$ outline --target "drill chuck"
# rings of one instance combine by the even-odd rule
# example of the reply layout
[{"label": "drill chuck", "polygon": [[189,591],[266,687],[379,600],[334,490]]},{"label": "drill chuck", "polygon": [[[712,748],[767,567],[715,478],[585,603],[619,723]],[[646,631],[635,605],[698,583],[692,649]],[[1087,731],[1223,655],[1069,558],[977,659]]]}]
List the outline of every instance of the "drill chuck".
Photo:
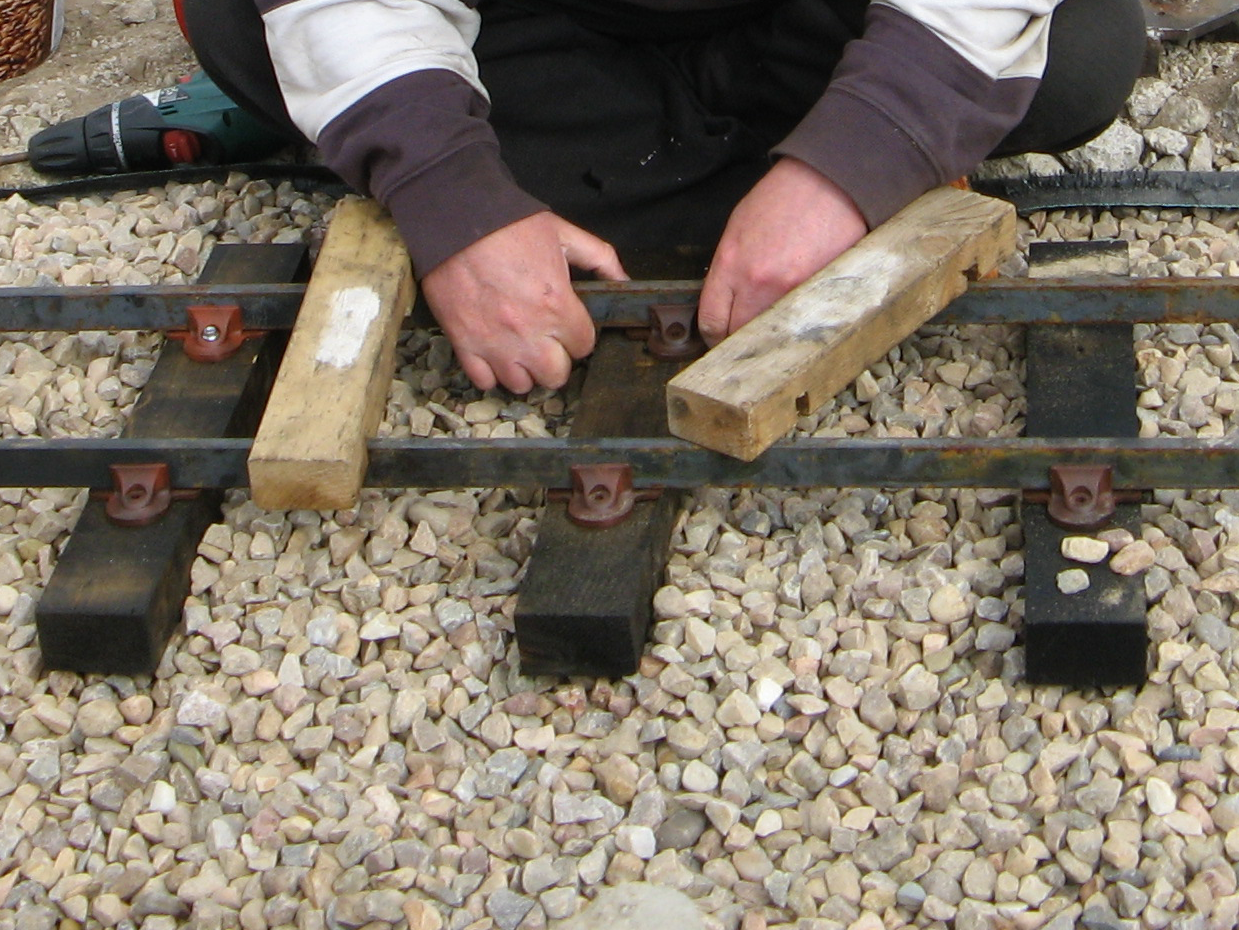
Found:
[{"label": "drill chuck", "polygon": [[30,163],[36,171],[58,174],[98,173],[109,174],[166,166],[162,138],[168,127],[156,108],[146,97],[138,96],[98,108],[85,116],[62,122],[35,135],[29,145]]}]

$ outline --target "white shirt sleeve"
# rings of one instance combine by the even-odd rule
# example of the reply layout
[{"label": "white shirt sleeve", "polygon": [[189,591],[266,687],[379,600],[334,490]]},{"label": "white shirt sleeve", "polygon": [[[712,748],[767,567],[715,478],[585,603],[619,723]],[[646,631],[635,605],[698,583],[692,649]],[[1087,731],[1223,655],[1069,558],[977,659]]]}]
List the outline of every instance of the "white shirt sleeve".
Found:
[{"label": "white shirt sleeve", "polygon": [[272,7],[263,17],[276,74],[292,121],[314,142],[325,125],[366,95],[395,78],[414,72],[441,68],[459,74],[485,97],[472,47],[480,26],[480,14],[458,0],[296,0]]},{"label": "white shirt sleeve", "polygon": [[1061,0],[1012,0],[998,4],[962,3],[957,0],[874,0],[874,2],[898,10],[921,23],[976,68],[994,79],[1027,77],[1040,78],[1043,73],[1048,52],[1050,16]]}]

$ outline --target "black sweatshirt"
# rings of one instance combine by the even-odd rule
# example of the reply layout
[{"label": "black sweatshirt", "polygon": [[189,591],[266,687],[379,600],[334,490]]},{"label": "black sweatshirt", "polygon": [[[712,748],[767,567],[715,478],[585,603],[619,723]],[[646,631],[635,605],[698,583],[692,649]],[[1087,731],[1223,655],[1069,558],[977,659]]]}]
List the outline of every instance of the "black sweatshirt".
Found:
[{"label": "black sweatshirt", "polygon": [[[501,160],[495,135],[487,122],[488,102],[471,49],[479,27],[479,13],[462,0],[257,0],[281,89],[293,120],[320,149],[325,161],[355,186],[372,194],[391,211],[406,241],[419,276],[483,236],[546,207],[518,187]],[[875,0],[868,7],[863,34],[848,45],[825,93],[772,153],[797,157],[825,174],[851,196],[872,229],[927,190],[970,172],[1023,117],[1046,63],[1050,15],[1060,0]],[[665,11],[719,8],[736,0],[641,0],[641,5]]]}]

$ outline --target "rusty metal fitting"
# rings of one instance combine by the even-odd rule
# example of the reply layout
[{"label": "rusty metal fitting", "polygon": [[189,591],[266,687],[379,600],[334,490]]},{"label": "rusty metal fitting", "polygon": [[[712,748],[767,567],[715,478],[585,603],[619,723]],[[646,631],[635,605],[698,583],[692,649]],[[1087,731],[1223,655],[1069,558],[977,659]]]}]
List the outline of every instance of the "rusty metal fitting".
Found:
[{"label": "rusty metal fitting", "polygon": [[203,362],[215,362],[223,360],[236,353],[245,339],[263,335],[261,331],[245,331],[240,305],[194,305],[187,308],[188,330],[169,331],[167,337],[183,341],[185,355],[194,361]]},{"label": "rusty metal fitting", "polygon": [[548,500],[567,500],[567,515],[572,522],[580,526],[592,528],[605,528],[617,525],[629,516],[636,502],[657,499],[662,493],[660,489],[633,489],[632,465],[624,463],[596,463],[571,466],[571,490],[567,492],[554,490],[548,492]]},{"label": "rusty metal fitting", "polygon": [[703,352],[705,347],[696,327],[697,306],[693,304],[651,304],[649,308],[650,331],[647,341],[647,349],[654,357],[666,360],[675,360],[695,357]]},{"label": "rusty metal fitting", "polygon": [[1112,467],[1108,465],[1075,465],[1059,464],[1050,467],[1051,486],[1046,510],[1050,520],[1061,528],[1077,530],[1091,530],[1099,528],[1111,520],[1115,512],[1116,498],[1112,486]]},{"label": "rusty metal fitting", "polygon": [[166,463],[110,465],[115,490],[106,495],[106,514],[113,523],[123,526],[144,526],[154,522],[167,511],[172,499],[168,467]]},{"label": "rusty metal fitting", "polygon": [[134,527],[150,525],[158,520],[169,508],[173,500],[182,500],[196,497],[200,492],[196,490],[175,490],[171,488],[168,465],[162,462],[154,463],[118,464],[110,466],[114,490],[93,495],[104,499],[106,513],[110,521],[119,526]]}]

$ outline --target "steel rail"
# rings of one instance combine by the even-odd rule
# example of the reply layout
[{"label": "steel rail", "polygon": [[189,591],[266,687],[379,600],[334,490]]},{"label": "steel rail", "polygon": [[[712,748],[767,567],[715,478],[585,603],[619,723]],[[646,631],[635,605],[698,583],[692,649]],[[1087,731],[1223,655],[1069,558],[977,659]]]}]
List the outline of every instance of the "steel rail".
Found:
[{"label": "steel rail", "polygon": [[[975,283],[933,319],[935,324],[1031,324],[1215,322],[1239,322],[1239,279],[1126,279],[1081,277],[1060,279],[1003,279]],[[239,304],[242,308],[245,328],[256,330],[291,329],[305,291],[305,284],[278,285],[173,285],[36,288],[0,288],[0,331],[161,330],[184,330],[187,325],[186,308],[198,304]],[[696,303],[701,285],[699,281],[580,282],[575,288],[599,325],[619,328],[648,326],[648,306],[655,303]]]},{"label": "steel rail", "polygon": [[[1049,467],[1061,464],[1110,464],[1115,489],[1194,488],[1239,488],[1239,446],[1231,441],[1076,439],[802,439],[779,442],[754,462],[742,462],[677,439],[429,439],[372,440],[365,486],[374,488],[567,487],[571,464],[626,462],[633,466],[635,486],[687,489],[710,485],[724,487],[948,487],[1049,489]],[[110,464],[166,462],[176,488],[246,487],[250,439],[100,439],[0,440],[0,486],[110,488]]]},{"label": "steel rail", "polygon": [[28,288],[0,288],[0,331],[18,332],[43,330],[68,332],[97,330],[184,330],[187,326],[187,308],[194,305],[237,304],[242,307],[245,327],[258,330],[288,329],[292,326],[305,293],[305,284],[192,284],[186,285],[87,286]]}]

